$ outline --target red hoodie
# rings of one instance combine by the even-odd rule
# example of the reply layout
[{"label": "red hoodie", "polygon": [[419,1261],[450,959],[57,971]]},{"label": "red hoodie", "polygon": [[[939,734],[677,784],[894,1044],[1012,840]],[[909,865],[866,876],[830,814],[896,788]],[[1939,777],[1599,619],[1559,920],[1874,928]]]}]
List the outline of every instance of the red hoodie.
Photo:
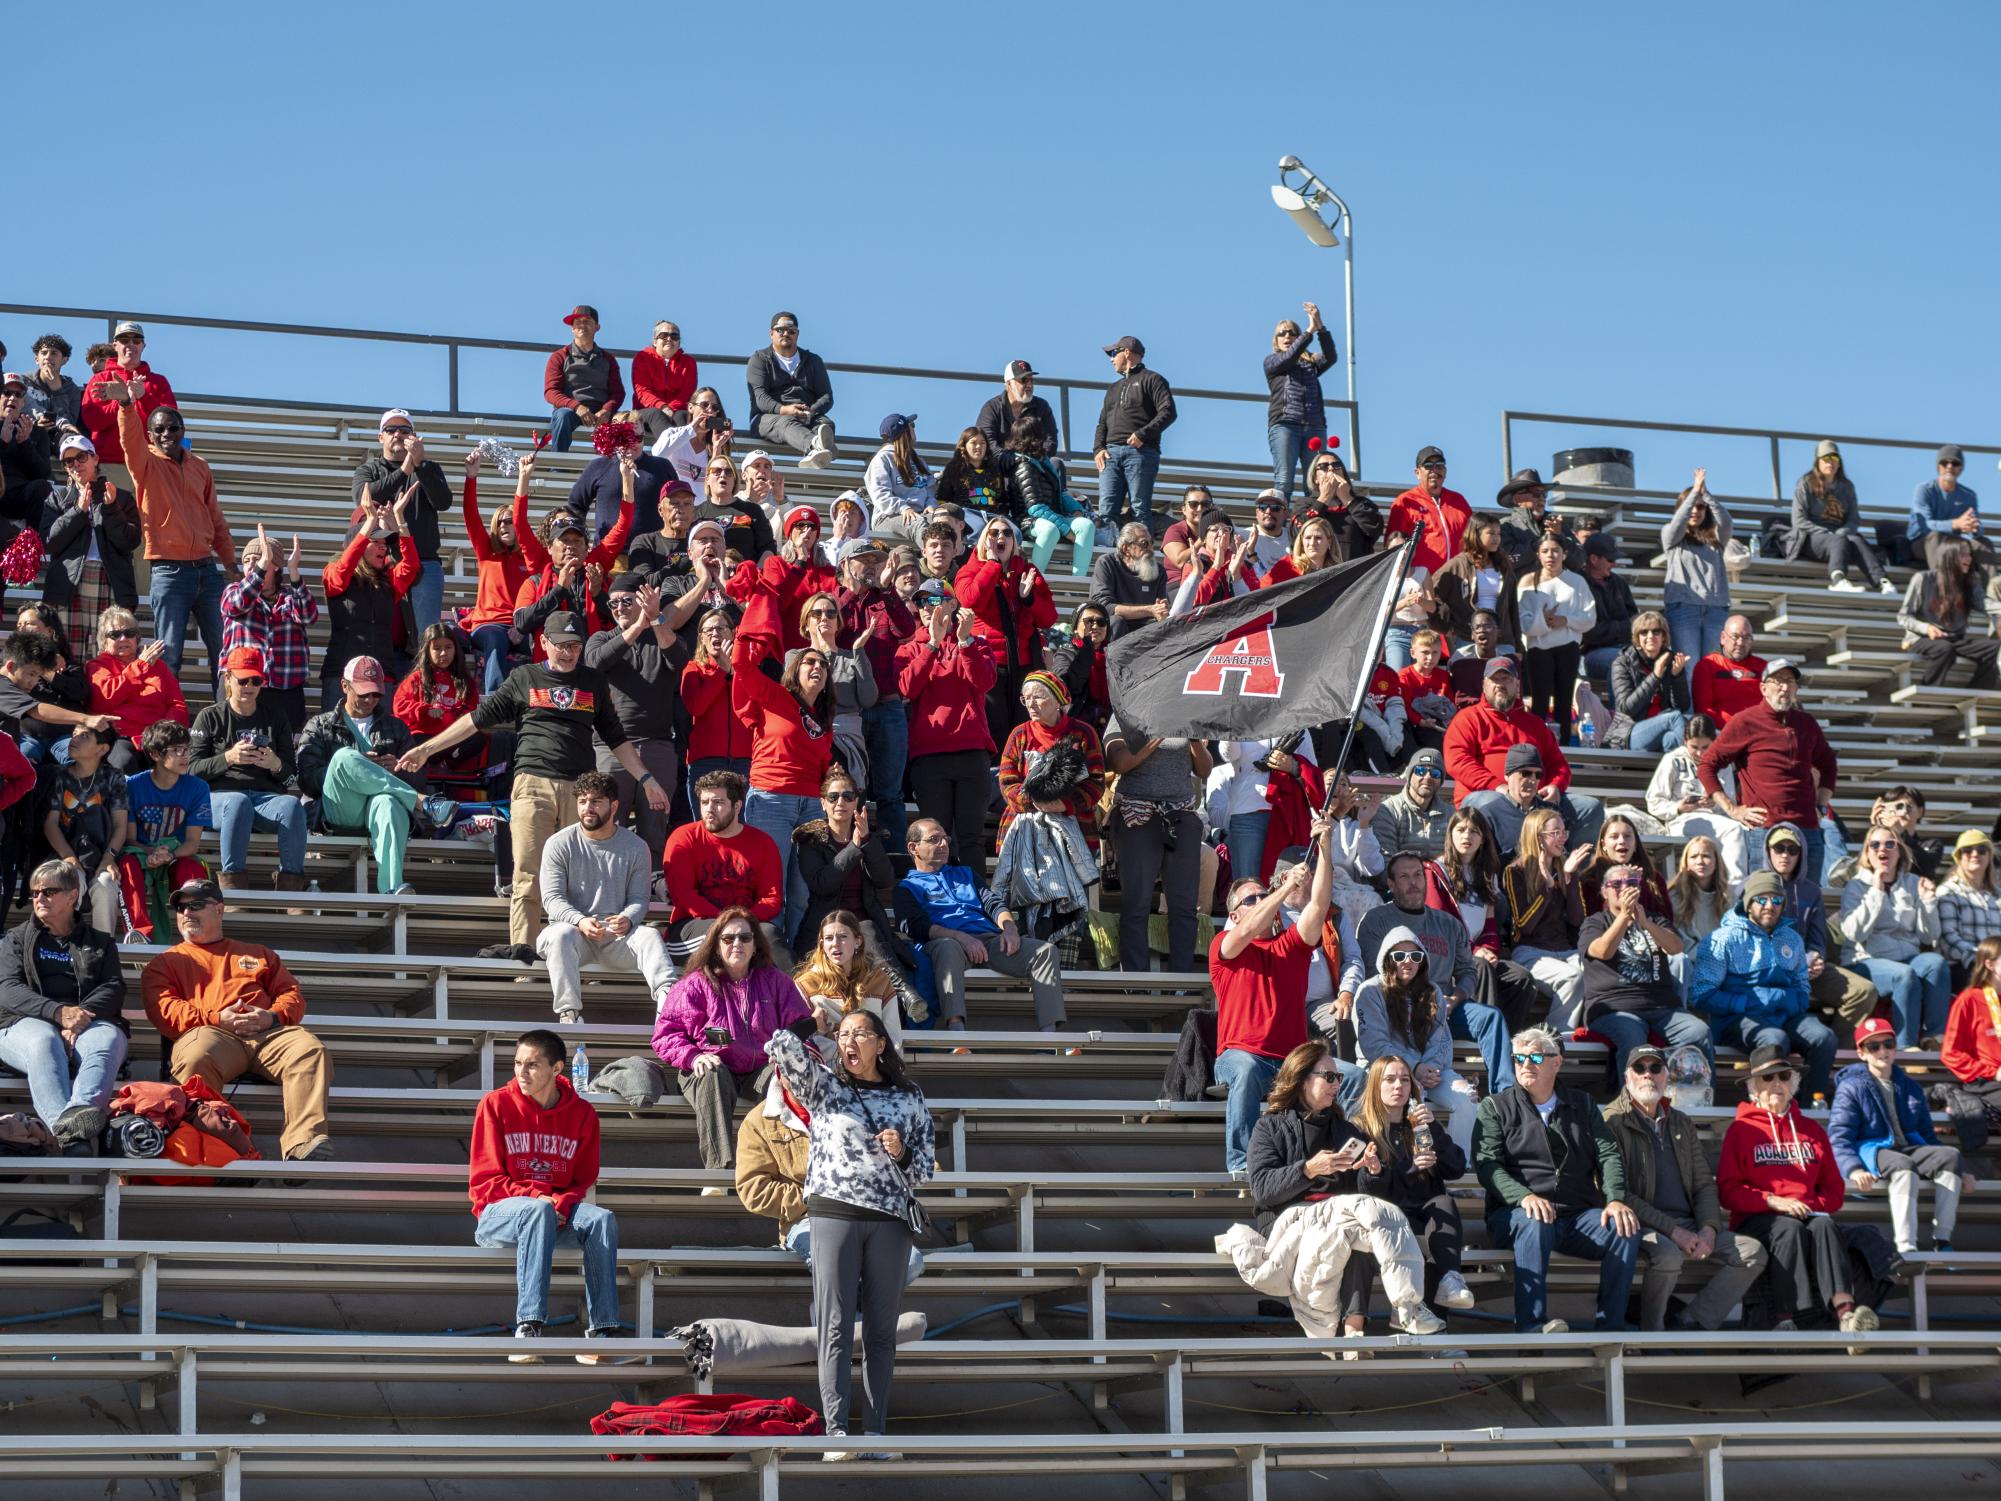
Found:
[{"label": "red hoodie", "polygon": [[1733,1231],[1750,1216],[1771,1212],[1765,1196],[1776,1195],[1799,1200],[1816,1212],[1837,1213],[1844,1202],[1844,1186],[1827,1132],[1794,1104],[1784,1116],[1777,1116],[1748,1099],[1740,1103],[1722,1144],[1716,1176],[1721,1203],[1729,1213]]},{"label": "red hoodie", "polygon": [[[778,652],[779,640],[774,591],[768,580],[759,578],[732,645],[731,709],[751,734],[750,787],[770,793],[817,798],[823,775],[832,758],[832,732],[806,713],[790,691],[761,671],[761,662]],[[822,704],[830,707],[831,680],[822,691]]]},{"label": "red hoodie", "polygon": [[469,1193],[475,1218],[494,1202],[513,1197],[549,1197],[566,1223],[598,1178],[600,1162],[600,1126],[595,1108],[578,1097],[567,1077],[557,1076],[557,1102],[545,1108],[526,1095],[514,1081],[485,1095],[478,1106],[471,1142]]},{"label": "red hoodie", "polygon": [[1506,716],[1499,713],[1483,700],[1458,710],[1445,732],[1443,744],[1444,768],[1453,781],[1455,806],[1463,803],[1472,792],[1497,788],[1504,784],[1503,770],[1508,750],[1517,743],[1533,743],[1540,755],[1544,785],[1567,790],[1571,779],[1570,769],[1546,722],[1518,703]]},{"label": "red hoodie", "polygon": [[[959,569],[953,585],[960,604],[975,614],[974,634],[988,644],[997,662],[1008,661],[1023,667],[1038,667],[1043,659],[1039,633],[1055,625],[1058,617],[1051,592],[1043,576],[1018,553],[1011,556],[1004,568],[999,562],[975,556]],[[1024,577],[1031,580],[1029,598],[1024,602],[1019,591]]]},{"label": "red hoodie", "polygon": [[775,922],[783,906],[783,869],[776,844],[767,833],[747,825],[740,825],[738,834],[727,838],[712,833],[698,820],[681,826],[666,840],[663,863],[675,921],[716,917],[729,907],[744,906],[758,921]]},{"label": "red hoodie", "polygon": [[897,650],[897,687],[907,701],[909,757],[978,749],[996,754],[987,722],[985,699],[998,675],[988,645],[977,636],[962,644],[954,636],[935,649],[922,626],[917,635]]},{"label": "red hoodie", "polygon": [[691,723],[687,752],[688,764],[716,758],[746,760],[751,754],[750,729],[737,718],[731,707],[731,675],[720,664],[691,660],[683,669],[680,682],[681,699]]},{"label": "red hoodie", "polygon": [[1968,1083],[2001,1078],[2001,1027],[1997,1027],[1996,1016],[2001,1013],[2001,1001],[1993,990],[1983,987],[1968,987],[1955,997],[1943,1041],[1942,1062],[1960,1081]]}]

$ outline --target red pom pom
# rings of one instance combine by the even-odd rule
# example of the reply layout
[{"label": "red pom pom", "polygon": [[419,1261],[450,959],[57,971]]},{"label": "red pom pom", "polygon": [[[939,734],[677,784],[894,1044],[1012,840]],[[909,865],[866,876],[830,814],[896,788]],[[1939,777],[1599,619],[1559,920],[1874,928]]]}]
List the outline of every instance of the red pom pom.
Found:
[{"label": "red pom pom", "polygon": [[1326,440],[1326,445],[1330,450],[1340,448],[1340,437],[1331,434]]},{"label": "red pom pom", "polygon": [[43,539],[33,528],[26,528],[20,532],[0,555],[0,575],[8,584],[18,587],[26,587],[33,584],[39,576],[45,556]]},{"label": "red pom pom", "polygon": [[614,422],[598,424],[593,436],[593,446],[600,455],[613,455],[638,446],[640,440],[635,424]]},{"label": "red pom pom", "polygon": [[1316,435],[1311,437],[1307,440],[1306,446],[1309,452],[1317,452],[1323,447],[1323,441],[1320,436]]},{"label": "red pom pom", "polygon": [[543,430],[536,433],[533,447],[533,451],[538,454],[552,441],[552,430]]}]

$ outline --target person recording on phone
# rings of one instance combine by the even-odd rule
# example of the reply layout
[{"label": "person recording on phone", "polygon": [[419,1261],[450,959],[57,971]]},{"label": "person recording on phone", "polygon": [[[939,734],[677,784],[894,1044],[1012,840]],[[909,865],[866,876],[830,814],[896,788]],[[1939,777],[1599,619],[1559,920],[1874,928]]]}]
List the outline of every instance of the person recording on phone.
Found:
[{"label": "person recording on phone", "polygon": [[279,866],[273,876],[274,890],[303,890],[308,827],[305,808],[297,792],[297,757],[289,721],[281,706],[261,701],[265,672],[264,655],[253,648],[236,647],[223,658],[223,697],[197,714],[192,729],[192,773],[209,786],[221,852],[220,886],[226,891],[244,887],[252,830],[277,834]]}]

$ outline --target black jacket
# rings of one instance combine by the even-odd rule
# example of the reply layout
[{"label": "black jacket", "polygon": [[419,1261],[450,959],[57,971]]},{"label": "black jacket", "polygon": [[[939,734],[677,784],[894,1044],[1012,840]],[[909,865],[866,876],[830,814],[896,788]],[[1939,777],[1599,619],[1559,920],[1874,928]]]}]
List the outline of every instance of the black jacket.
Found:
[{"label": "black jacket", "polygon": [[[126,988],[114,940],[92,928],[81,909],[69,940],[71,962],[76,978],[76,1003],[97,1017],[130,1032],[122,1014]],[[47,930],[33,917],[0,938],[0,1028],[30,1017],[55,1022],[60,1004],[44,995],[32,948]]]},{"label": "black jacket", "polygon": [[1250,1195],[1257,1210],[1255,1224],[1260,1233],[1267,1234],[1281,1211],[1311,1194],[1326,1195],[1360,1192],[1356,1170],[1311,1180],[1303,1172],[1308,1159],[1322,1149],[1338,1150],[1349,1139],[1366,1139],[1361,1130],[1341,1116],[1337,1106],[1323,1117],[1307,1118],[1297,1110],[1267,1111],[1256,1120],[1247,1151],[1247,1176]]},{"label": "black jacket", "polygon": [[1601,581],[1587,579],[1596,607],[1596,620],[1582,638],[1582,648],[1587,651],[1610,647],[1624,648],[1630,645],[1632,638],[1632,620],[1639,610],[1633,591],[1623,576],[1615,571]]},{"label": "black jacket", "polygon": [[1513,1207],[1531,1194],[1540,1195],[1565,1213],[1602,1207],[1609,1200],[1626,1198],[1625,1172],[1619,1147],[1595,1105],[1582,1090],[1557,1088],[1557,1105],[1547,1128],[1526,1090],[1516,1084],[1486,1097],[1477,1108],[1473,1139],[1474,1170],[1486,1191],[1487,1212]]},{"label": "black jacket", "polygon": [[[1623,1093],[1604,1111],[1603,1120],[1619,1147],[1625,1174],[1627,1195],[1624,1199],[1644,1228],[1666,1235],[1678,1222],[1653,1206],[1656,1195],[1655,1156],[1651,1126],[1632,1105],[1629,1097]],[[1697,1226],[1713,1226],[1720,1234],[1726,1227],[1713,1171],[1696,1124],[1663,1101],[1658,1109],[1665,1118],[1669,1145],[1679,1170],[1682,1186]]]},{"label": "black jacket", "polygon": [[1216,1054],[1217,1012],[1212,1009],[1190,1009],[1185,1016],[1175,1053],[1163,1077],[1162,1098],[1172,1101],[1199,1102],[1207,1099],[1207,1092],[1214,1082],[1213,1072]]},{"label": "black jacket", "polygon": [[1171,390],[1165,379],[1149,368],[1140,365],[1113,383],[1107,391],[1094,433],[1093,451],[1103,451],[1135,434],[1141,438],[1143,447],[1159,449],[1162,432],[1176,420],[1176,409]]},{"label": "black jacket", "polygon": [[[1440,567],[1430,581],[1433,593],[1440,603],[1442,617],[1433,622],[1460,642],[1470,642],[1473,617],[1477,610],[1477,570],[1470,556],[1462,552]],[[1499,623],[1500,641],[1518,652],[1521,648],[1519,598],[1511,568],[1511,559],[1505,554],[1496,559],[1496,570],[1502,575],[1492,610]]]},{"label": "black jacket", "polygon": [[410,748],[414,738],[411,730],[384,705],[375,716],[372,731],[375,743],[366,746],[358,740],[337,696],[334,707],[312,717],[304,726],[297,747],[297,775],[302,788],[315,797],[323,796],[325,775],[333,757],[342,747],[351,747],[366,754],[372,751],[388,752],[399,756]]},{"label": "black jacket", "polygon": [[998,451],[1008,448],[1007,440],[1014,424],[1023,415],[1034,415],[1040,420],[1045,435],[1055,449],[1060,450],[1060,434],[1056,415],[1047,401],[1038,395],[1031,395],[1022,412],[1017,413],[1011,408],[1005,388],[984,403],[973,425],[987,438],[991,449]]},{"label": "black jacket", "polygon": [[678,637],[671,636],[664,647],[652,629],[642,632],[637,642],[627,642],[623,631],[615,627],[593,634],[585,645],[584,664],[603,672],[614,713],[630,739],[670,740],[680,707],[679,680],[690,654]]},{"label": "black jacket", "polygon": [[94,533],[113,600],[127,609],[136,609],[137,598],[133,556],[142,544],[142,524],[136,501],[130,493],[114,487],[110,500],[94,505],[88,513],[78,508],[76,486],[68,485],[50,495],[40,522],[48,559],[43,596],[48,603],[62,610],[72,601]]},{"label": "black jacket", "polygon": [[[1526,507],[1513,507],[1503,515],[1500,522],[1502,547],[1512,559],[1514,576],[1534,572],[1538,567],[1537,550],[1544,535],[1544,518],[1535,517]],[[1557,536],[1566,549],[1565,566],[1582,577],[1587,574],[1581,545],[1576,541],[1567,522],[1559,519]]]},{"label": "black jacket", "polygon": [[1653,661],[1637,647],[1628,647],[1614,660],[1609,673],[1614,713],[1608,744],[1616,748],[1628,746],[1633,727],[1640,720],[1649,717],[1648,708],[1657,695],[1662,701],[1660,712],[1678,711],[1686,715],[1693,711],[1686,673],[1670,670],[1664,678],[1656,675]]},{"label": "black jacket", "polygon": [[1049,668],[1060,677],[1070,695],[1069,713],[1090,724],[1102,736],[1112,711],[1109,701],[1092,698],[1091,689],[1094,668],[1103,660],[1104,652],[1093,644],[1080,644],[1077,638],[1066,635],[1049,649]]},{"label": "black jacket", "polygon": [[779,363],[773,350],[768,346],[753,353],[747,361],[746,376],[749,398],[755,416],[776,415],[781,405],[803,403],[812,410],[807,423],[817,423],[831,409],[834,399],[828,372],[819,356],[803,348],[798,349],[799,364],[797,375],[788,375]]},{"label": "black jacket", "polygon": [[331,627],[327,645],[321,657],[321,681],[338,681],[347,663],[359,655],[374,656],[388,670],[395,673],[401,661],[394,645],[397,620],[403,620],[405,639],[414,642],[415,637],[406,597],[399,597],[389,572],[396,563],[393,556],[378,579],[372,583],[358,569],[342,592],[328,594],[325,613]]},{"label": "black jacket", "polygon": [[881,900],[880,887],[894,883],[892,867],[878,840],[870,838],[860,850],[849,840],[836,841],[825,819],[815,819],[793,830],[794,860],[809,896],[794,948],[801,953],[816,944],[820,924],[829,913],[843,906],[842,893],[850,874],[858,864],[861,869],[860,909],[855,915],[873,925],[876,937],[891,958],[908,974],[916,968],[916,951],[898,930]]},{"label": "black jacket", "polygon": [[[414,475],[419,492],[406,515],[406,528],[415,544],[420,559],[427,562],[440,559],[439,515],[453,507],[453,498],[444,472],[438,463],[428,459],[419,465]],[[397,463],[378,455],[357,466],[352,479],[352,495],[357,505],[365,492],[375,503],[393,505],[410,485],[410,478]]]},{"label": "black jacket", "polygon": [[1434,1122],[1430,1128],[1432,1147],[1439,1161],[1430,1170],[1420,1171],[1415,1166],[1412,1156],[1398,1139],[1380,1173],[1371,1173],[1365,1168],[1358,1168],[1356,1175],[1359,1191],[1390,1201],[1408,1214],[1416,1212],[1429,1201],[1448,1191],[1450,1184],[1466,1172],[1467,1164],[1463,1151],[1450,1137],[1441,1123]]}]

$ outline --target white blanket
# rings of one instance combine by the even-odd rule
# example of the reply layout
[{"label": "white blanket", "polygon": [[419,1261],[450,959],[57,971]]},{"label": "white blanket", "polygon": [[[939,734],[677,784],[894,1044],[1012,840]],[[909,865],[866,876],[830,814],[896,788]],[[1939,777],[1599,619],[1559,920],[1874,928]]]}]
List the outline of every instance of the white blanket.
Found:
[{"label": "white blanket", "polygon": [[1240,1224],[1215,1239],[1216,1250],[1229,1254],[1243,1282],[1263,1294],[1287,1298],[1295,1318],[1310,1337],[1335,1338],[1343,1334],[1339,1287],[1349,1255],[1363,1251],[1376,1257],[1385,1289],[1394,1307],[1423,1297],[1422,1253],[1402,1211],[1389,1201],[1363,1194],[1345,1194],[1289,1207],[1278,1216],[1268,1240],[1248,1224]]}]

